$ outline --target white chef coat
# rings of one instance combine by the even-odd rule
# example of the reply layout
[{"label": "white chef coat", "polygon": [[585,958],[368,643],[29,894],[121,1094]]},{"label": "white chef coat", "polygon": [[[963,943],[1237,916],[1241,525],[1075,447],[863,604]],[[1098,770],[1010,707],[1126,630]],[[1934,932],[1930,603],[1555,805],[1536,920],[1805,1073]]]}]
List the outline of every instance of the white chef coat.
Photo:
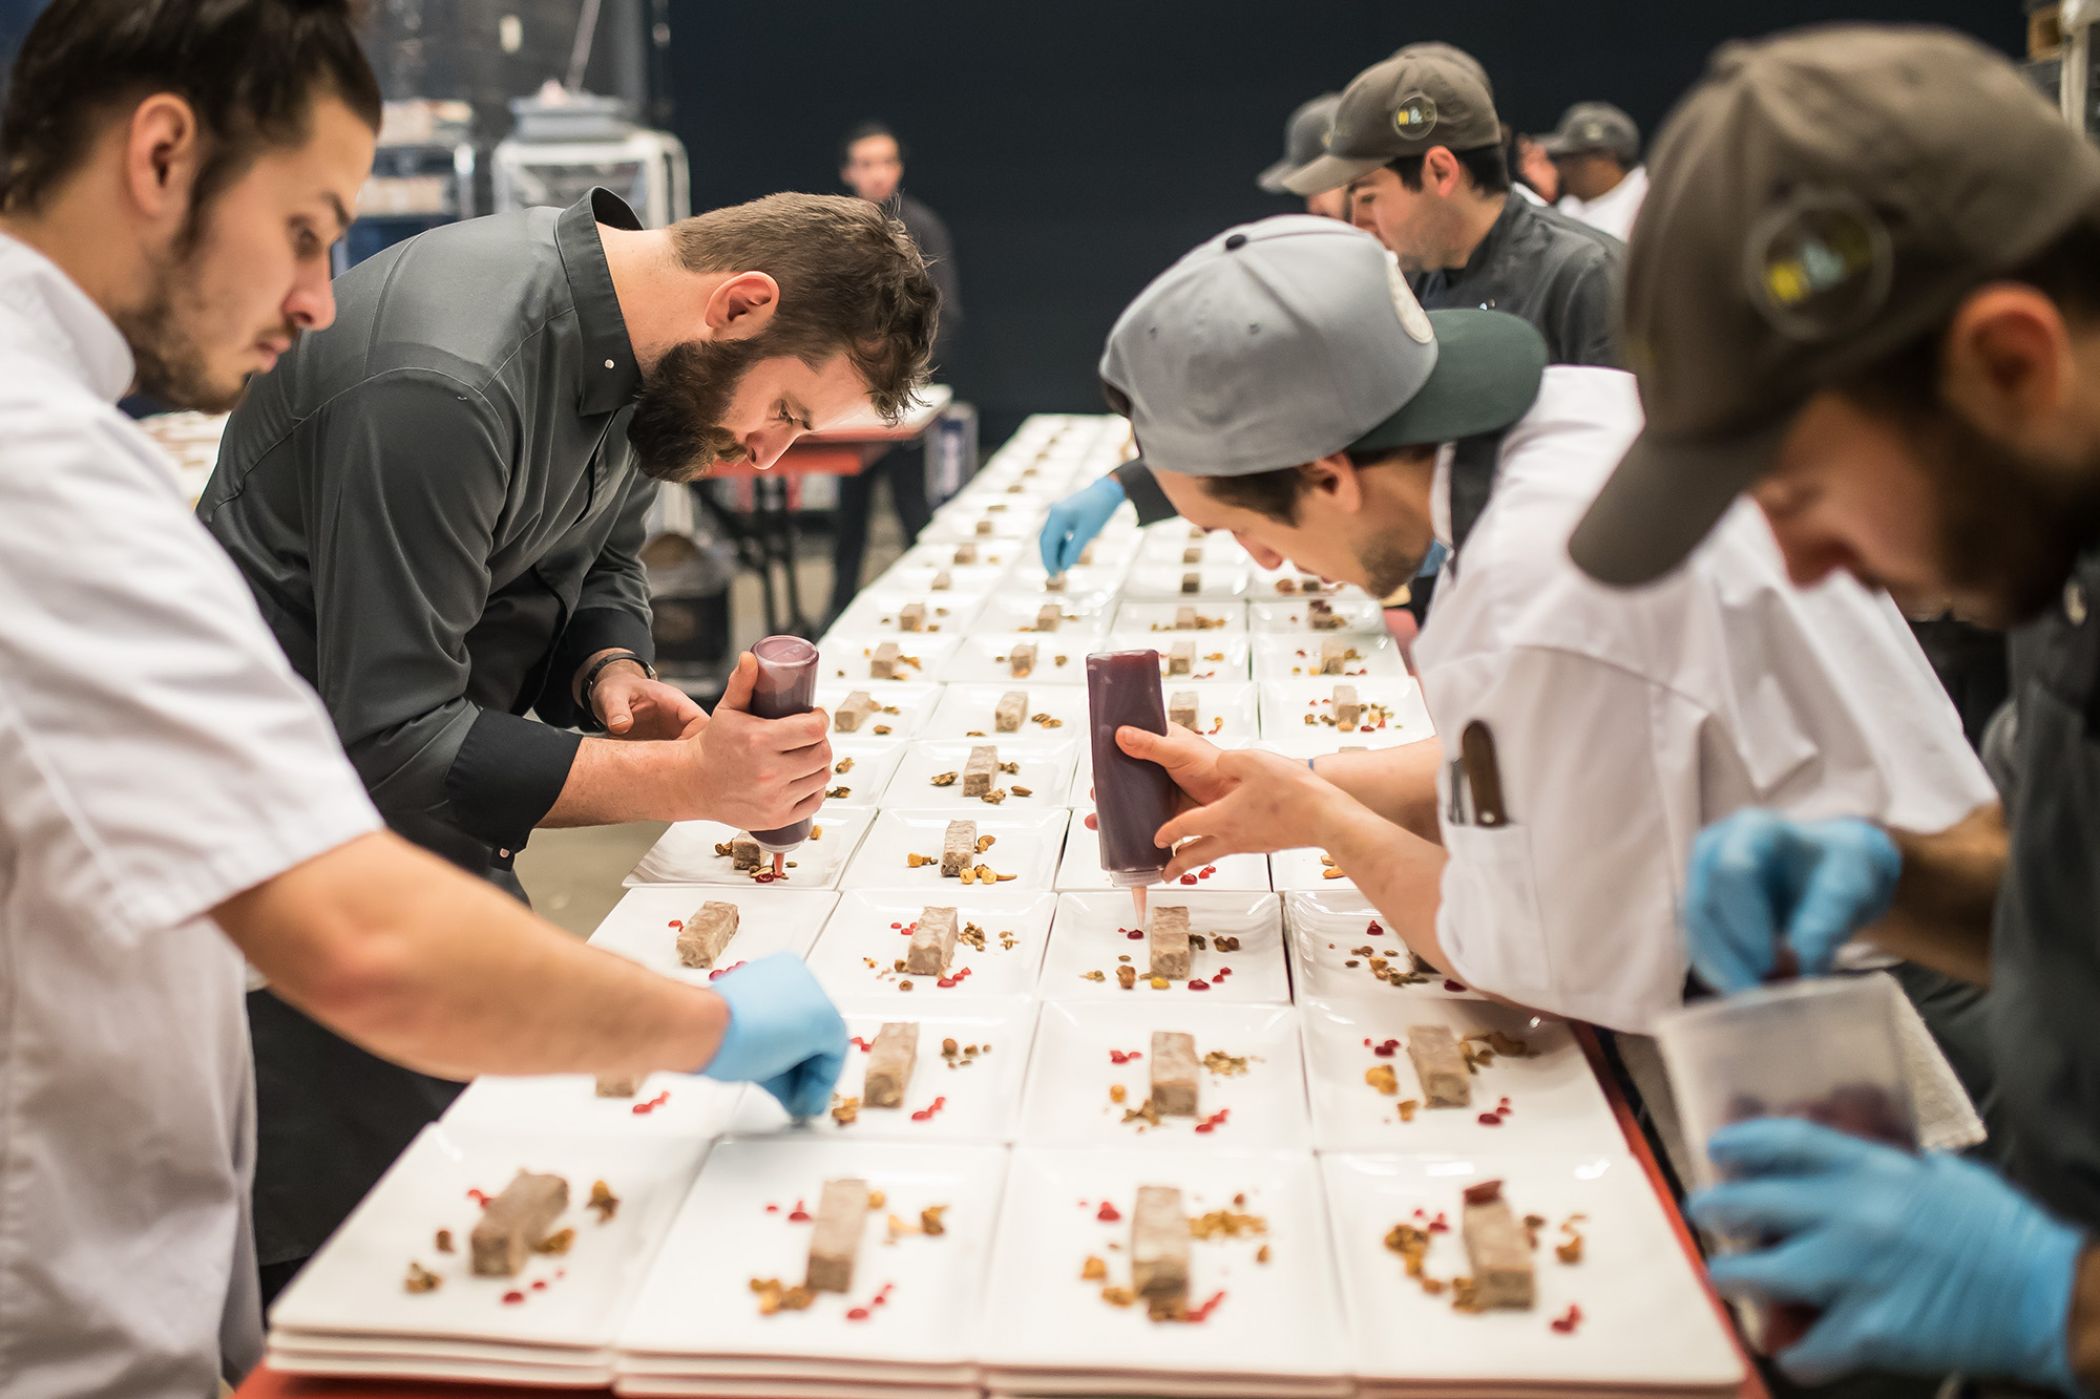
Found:
[{"label": "white chef coat", "polygon": [[260,1357],[260,1329],[247,1215],[254,1107],[240,955],[206,914],[230,897],[380,825],[316,698],[298,682],[261,620],[243,581],[188,510],[170,461],[112,405],[134,376],[133,360],[115,325],[55,265],[23,244],[0,236],[0,1389],[11,1399],[123,1394],[126,1399],[201,1399],[214,1393],[222,1365],[244,1368]]},{"label": "white chef coat", "polygon": [[[1640,1033],[1681,1000],[1687,969],[1680,914],[1690,848],[1700,828],[1745,806],[1766,806],[1805,820],[1855,814],[1921,833],[1946,829],[1995,795],[1953,709],[1894,605],[1846,577],[1804,591],[1791,585],[1768,528],[1754,505],[1740,501],[1680,571],[1644,590],[1620,591],[1589,580],[1568,557],[1567,538],[1642,423],[1633,376],[1595,367],[1549,367],[1536,405],[1505,437],[1492,498],[1444,577],[1414,652],[1427,704],[1450,760],[1469,721],[1483,720],[1492,733],[1510,825],[1494,829],[1452,822],[1450,764],[1439,775],[1439,812],[1448,855],[1437,932],[1454,974],[1469,984],[1546,1011]],[[1449,543],[1449,465],[1439,471],[1434,494],[1437,533]]]},{"label": "white chef coat", "polygon": [[1563,196],[1558,205],[1560,211],[1625,241],[1630,239],[1636,216],[1648,192],[1649,178],[1644,164],[1633,168],[1617,186],[1594,200],[1584,201],[1572,195]]}]

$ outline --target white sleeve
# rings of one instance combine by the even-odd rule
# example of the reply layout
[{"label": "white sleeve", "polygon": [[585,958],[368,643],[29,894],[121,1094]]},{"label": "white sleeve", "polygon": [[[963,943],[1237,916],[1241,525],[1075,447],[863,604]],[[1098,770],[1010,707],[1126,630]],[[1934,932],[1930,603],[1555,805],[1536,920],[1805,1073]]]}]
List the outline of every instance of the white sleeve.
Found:
[{"label": "white sleeve", "polygon": [[9,443],[0,482],[0,816],[16,883],[34,883],[54,905],[112,931],[142,935],[188,923],[233,895],[380,825],[377,816],[343,756],[318,700],[294,675],[263,624],[244,582],[182,503],[169,472],[118,415],[14,413],[0,418]]},{"label": "white sleeve", "polygon": [[[1467,723],[1483,721],[1494,741],[1508,825],[1493,829],[1451,820],[1451,767],[1441,772],[1439,809],[1449,861],[1441,884],[1438,936],[1455,976],[1470,985],[1545,1011],[1627,1030],[1646,1031],[1657,1014],[1680,1005],[1687,964],[1677,924],[1678,900],[1692,832],[1674,813],[1696,805],[1698,718],[1680,698],[1621,668],[1560,650],[1522,647],[1498,655],[1477,653],[1425,675],[1424,684],[1447,755],[1457,755]],[[1690,796],[1669,788],[1689,783]]]}]

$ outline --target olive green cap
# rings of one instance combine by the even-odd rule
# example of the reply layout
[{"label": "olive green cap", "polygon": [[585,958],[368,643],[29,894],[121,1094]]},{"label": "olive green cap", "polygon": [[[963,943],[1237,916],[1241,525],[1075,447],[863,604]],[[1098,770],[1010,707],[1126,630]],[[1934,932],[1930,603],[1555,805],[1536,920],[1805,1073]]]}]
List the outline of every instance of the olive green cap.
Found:
[{"label": "olive green cap", "polygon": [[1282,181],[1290,193],[1308,196],[1339,187],[1400,157],[1421,154],[1438,145],[1460,152],[1501,145],[1501,125],[1480,65],[1468,55],[1444,46],[1411,46],[1360,73],[1343,92],[1327,137],[1326,155],[1294,171]]}]

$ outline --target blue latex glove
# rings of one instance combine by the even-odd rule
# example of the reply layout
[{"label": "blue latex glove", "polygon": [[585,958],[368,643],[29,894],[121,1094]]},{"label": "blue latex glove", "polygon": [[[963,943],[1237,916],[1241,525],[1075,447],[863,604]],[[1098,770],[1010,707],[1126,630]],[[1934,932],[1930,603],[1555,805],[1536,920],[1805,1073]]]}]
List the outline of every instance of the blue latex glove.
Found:
[{"label": "blue latex glove", "polygon": [[831,1092],[841,1072],[849,1042],[845,1023],[804,963],[792,953],[781,952],[744,964],[711,983],[711,988],[729,1004],[730,1020],[714,1057],[699,1071],[705,1076],[728,1082],[757,1082],[797,1119],[817,1116],[829,1107]]},{"label": "blue latex glove", "polygon": [[1127,498],[1119,481],[1111,474],[1061,501],[1051,509],[1040,537],[1039,546],[1044,568],[1052,575],[1062,574],[1076,565],[1083,550],[1101,531]]},{"label": "blue latex glove", "polygon": [[1882,917],[1891,906],[1902,862],[1892,837],[1878,827],[1855,817],[1802,824],[1767,811],[1745,810],[1709,826],[1695,840],[1686,888],[1685,917],[1691,963],[1703,981],[1725,994],[1744,990],[1771,978],[1781,946],[1792,952],[1799,975],[1821,975],[1829,972],[1837,950],[1862,927]]},{"label": "blue latex glove", "polygon": [[1714,1134],[1709,1151],[1728,1182],[1692,1197],[1688,1212],[1704,1229],[1769,1241],[1760,1251],[1715,1257],[1709,1273],[1721,1291],[1809,1304],[1824,1312],[1801,1341],[1776,1358],[1789,1375],[1811,1385],[1862,1367],[1936,1375],[1952,1371],[2045,1384],[2076,1394],[2067,1333],[2081,1238],[1980,1165],[1945,1154],[1914,1155],[1798,1119],[1762,1119],[1731,1125]]}]

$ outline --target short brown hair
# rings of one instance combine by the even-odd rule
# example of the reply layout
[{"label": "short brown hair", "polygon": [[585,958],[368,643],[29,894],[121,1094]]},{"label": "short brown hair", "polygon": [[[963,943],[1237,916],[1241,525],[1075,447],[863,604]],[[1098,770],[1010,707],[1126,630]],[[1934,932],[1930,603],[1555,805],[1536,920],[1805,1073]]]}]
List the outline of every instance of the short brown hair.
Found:
[{"label": "short brown hair", "polygon": [[[1280,524],[1296,526],[1300,500],[1314,479],[1302,465],[1243,475],[1210,478],[1205,483],[1212,497],[1226,505],[1252,511]],[[1380,448],[1362,449],[1351,447],[1342,453],[1356,470],[1361,471],[1398,462],[1418,459],[1427,448]]]},{"label": "short brown hair", "polygon": [[167,91],[190,103],[206,146],[191,201],[190,229],[215,197],[267,149],[304,141],[314,100],[324,92],[337,96],[375,131],[381,122],[381,92],[356,36],[363,8],[356,0],[55,0],[32,25],[9,74],[0,142],[0,212],[29,213],[81,163],[97,125],[113,117],[119,105]]},{"label": "short brown hair", "polygon": [[916,402],[916,391],[928,381],[940,299],[922,255],[902,223],[857,197],[782,193],[683,220],[671,228],[680,262],[689,270],[708,272],[763,271],[780,285],[781,299],[763,339],[769,353],[792,355],[813,367],[843,351],[867,386],[874,406],[886,421],[894,422]]}]

